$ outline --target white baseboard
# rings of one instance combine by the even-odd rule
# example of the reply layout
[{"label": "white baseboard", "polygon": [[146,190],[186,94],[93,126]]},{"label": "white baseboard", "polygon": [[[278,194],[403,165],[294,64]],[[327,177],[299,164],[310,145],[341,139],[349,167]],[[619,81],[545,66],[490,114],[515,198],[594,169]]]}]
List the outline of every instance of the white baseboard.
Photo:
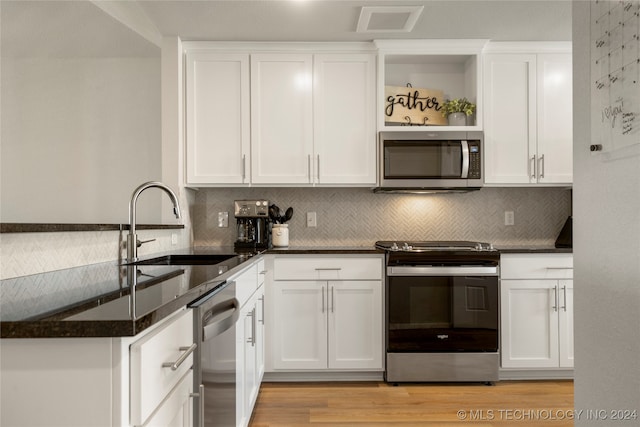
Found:
[{"label": "white baseboard", "polygon": [[500,380],[543,380],[574,379],[574,369],[501,369],[499,373]]},{"label": "white baseboard", "polygon": [[294,372],[289,371],[285,372],[279,371],[277,372],[265,372],[263,379],[266,382],[317,382],[330,381],[334,382],[341,381],[382,381],[384,373],[380,371],[374,372],[351,372],[337,371],[315,372],[296,371]]}]

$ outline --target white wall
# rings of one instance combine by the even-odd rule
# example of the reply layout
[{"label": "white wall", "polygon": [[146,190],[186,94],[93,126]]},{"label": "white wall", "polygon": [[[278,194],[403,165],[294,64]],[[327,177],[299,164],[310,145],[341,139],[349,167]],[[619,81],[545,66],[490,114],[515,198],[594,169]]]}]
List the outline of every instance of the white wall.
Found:
[{"label": "white wall", "polygon": [[[576,426],[638,426],[639,420],[619,421],[611,420],[611,410],[640,410],[640,147],[617,153],[615,159],[604,153],[591,154],[588,147],[591,143],[590,127],[590,34],[590,2],[573,1],[574,131],[574,218],[575,344],[575,392]],[[589,414],[580,410],[604,411]],[[608,417],[605,421],[600,415]]]},{"label": "white wall", "polygon": [[[160,58],[2,58],[2,123],[1,190],[2,200],[0,214],[1,222],[54,223],[126,223],[128,219],[128,201],[134,189],[142,182],[161,179]],[[143,197],[148,200],[140,204],[139,217],[142,222],[159,222],[159,193]]]}]

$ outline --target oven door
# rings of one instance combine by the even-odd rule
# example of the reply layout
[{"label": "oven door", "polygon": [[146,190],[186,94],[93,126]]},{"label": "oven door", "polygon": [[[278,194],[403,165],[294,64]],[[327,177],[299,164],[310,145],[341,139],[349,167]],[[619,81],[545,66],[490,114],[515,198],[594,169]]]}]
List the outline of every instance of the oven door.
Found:
[{"label": "oven door", "polygon": [[468,352],[496,352],[498,348],[498,284],[497,267],[389,267],[387,283],[387,353]]}]

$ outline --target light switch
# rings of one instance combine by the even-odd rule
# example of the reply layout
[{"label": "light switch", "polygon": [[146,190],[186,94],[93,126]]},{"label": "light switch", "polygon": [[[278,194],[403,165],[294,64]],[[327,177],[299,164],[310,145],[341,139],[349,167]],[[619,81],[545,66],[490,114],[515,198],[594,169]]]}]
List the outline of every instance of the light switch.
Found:
[{"label": "light switch", "polygon": [[227,228],[228,226],[229,213],[227,212],[218,212],[218,227],[221,228]]},{"label": "light switch", "polygon": [[506,226],[513,226],[514,224],[514,212],[512,211],[505,211],[504,222]]},{"label": "light switch", "polygon": [[307,212],[307,227],[317,227],[317,221],[316,212]]}]

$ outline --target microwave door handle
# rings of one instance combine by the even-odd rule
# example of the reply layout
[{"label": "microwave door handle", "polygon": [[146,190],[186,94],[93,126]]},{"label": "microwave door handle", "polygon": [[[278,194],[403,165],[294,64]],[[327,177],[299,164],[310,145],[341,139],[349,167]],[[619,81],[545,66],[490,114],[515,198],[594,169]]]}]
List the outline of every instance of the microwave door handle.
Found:
[{"label": "microwave door handle", "polygon": [[462,167],[461,178],[464,179],[468,178],[469,166],[469,152],[468,141],[464,140],[461,141],[462,153]]}]

